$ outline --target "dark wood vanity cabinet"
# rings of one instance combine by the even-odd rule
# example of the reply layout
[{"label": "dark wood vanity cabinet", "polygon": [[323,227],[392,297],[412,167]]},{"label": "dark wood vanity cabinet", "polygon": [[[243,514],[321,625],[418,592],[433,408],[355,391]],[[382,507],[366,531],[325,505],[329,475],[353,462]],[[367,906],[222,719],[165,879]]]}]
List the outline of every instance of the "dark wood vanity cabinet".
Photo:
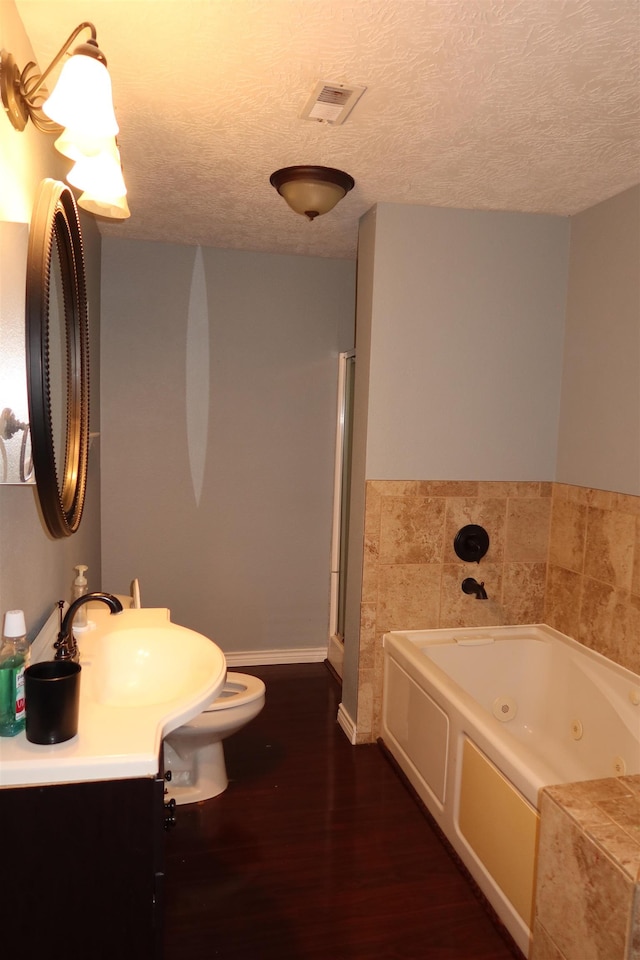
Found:
[{"label": "dark wood vanity cabinet", "polygon": [[162,956],[162,913],[164,866],[164,781],[161,777],[0,789],[1,830],[0,835],[0,940],[3,956],[35,960],[49,957],[70,960],[156,960]]}]

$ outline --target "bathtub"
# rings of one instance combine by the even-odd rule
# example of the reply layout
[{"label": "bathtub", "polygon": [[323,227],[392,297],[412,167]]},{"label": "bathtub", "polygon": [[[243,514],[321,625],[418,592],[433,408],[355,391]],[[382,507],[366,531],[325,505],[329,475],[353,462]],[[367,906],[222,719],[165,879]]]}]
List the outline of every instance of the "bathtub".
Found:
[{"label": "bathtub", "polygon": [[547,626],[526,626],[390,632],[384,635],[383,741],[523,953],[528,957],[531,940],[540,790],[544,785],[640,773],[640,677]]}]

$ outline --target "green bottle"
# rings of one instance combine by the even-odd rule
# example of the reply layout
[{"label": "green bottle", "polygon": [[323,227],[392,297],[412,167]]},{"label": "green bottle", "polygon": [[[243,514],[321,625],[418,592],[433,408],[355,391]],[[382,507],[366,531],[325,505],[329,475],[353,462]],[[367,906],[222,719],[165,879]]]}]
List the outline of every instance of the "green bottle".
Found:
[{"label": "green bottle", "polygon": [[25,729],[24,671],[29,659],[29,645],[27,641],[24,614],[20,609],[6,612],[2,641],[0,648],[0,737],[13,737]]}]

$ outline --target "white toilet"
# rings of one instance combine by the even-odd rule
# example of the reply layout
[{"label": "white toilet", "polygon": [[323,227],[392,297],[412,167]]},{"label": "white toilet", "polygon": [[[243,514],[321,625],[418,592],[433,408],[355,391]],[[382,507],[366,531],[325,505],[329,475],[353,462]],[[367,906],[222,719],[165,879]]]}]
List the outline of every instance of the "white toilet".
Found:
[{"label": "white toilet", "polygon": [[164,738],[164,753],[165,771],[171,771],[171,778],[167,783],[168,799],[175,799],[176,805],[192,803],[217,796],[227,788],[228,782],[222,740],[234,734],[259,714],[265,704],[265,684],[258,678],[245,674],[229,672],[224,688],[216,700],[212,701],[202,712]]}]

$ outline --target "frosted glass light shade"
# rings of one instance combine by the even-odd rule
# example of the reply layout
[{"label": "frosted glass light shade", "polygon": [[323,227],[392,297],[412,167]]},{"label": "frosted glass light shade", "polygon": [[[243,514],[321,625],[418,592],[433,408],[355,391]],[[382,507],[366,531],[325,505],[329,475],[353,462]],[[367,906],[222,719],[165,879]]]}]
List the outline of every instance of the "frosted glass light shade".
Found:
[{"label": "frosted glass light shade", "polygon": [[114,219],[126,219],[131,215],[126,198],[127,191],[122,172],[119,150],[113,137],[106,144],[106,148],[98,154],[80,156],[67,176],[68,183],[83,191],[77,202],[80,207],[97,215]]},{"label": "frosted glass light shade", "polygon": [[123,197],[127,192],[121,168],[119,151],[113,138],[108,148],[100,153],[92,156],[83,156],[78,159],[67,176],[68,182],[79,189],[98,198]]},{"label": "frosted glass light shade", "polygon": [[89,195],[82,193],[77,202],[80,207],[95,215],[106,217],[110,219],[126,219],[130,217],[130,212],[127,201],[126,196],[118,197],[103,201]]},{"label": "frosted glass light shade", "polygon": [[93,156],[109,149],[114,137],[95,137],[87,134],[83,131],[76,131],[66,127],[62,133],[55,141],[54,147],[62,154],[75,162],[84,157]]},{"label": "frosted glass light shade", "polygon": [[75,130],[81,130],[86,137],[113,137],[119,130],[114,111],[110,76],[105,65],[93,57],[75,53],[64,65],[57,83],[52,93],[43,105],[43,111],[51,119],[62,126]]},{"label": "frosted glass light shade", "polygon": [[295,212],[305,216],[310,220],[331,210],[354,185],[354,179],[342,171],[332,168],[308,165],[300,165],[280,169],[270,176],[270,182]]},{"label": "frosted glass light shade", "polygon": [[309,216],[311,211],[320,216],[330,211],[345,194],[345,190],[339,186],[333,184],[309,181],[309,182],[293,181],[282,185],[279,192],[294,211],[300,214]]}]

